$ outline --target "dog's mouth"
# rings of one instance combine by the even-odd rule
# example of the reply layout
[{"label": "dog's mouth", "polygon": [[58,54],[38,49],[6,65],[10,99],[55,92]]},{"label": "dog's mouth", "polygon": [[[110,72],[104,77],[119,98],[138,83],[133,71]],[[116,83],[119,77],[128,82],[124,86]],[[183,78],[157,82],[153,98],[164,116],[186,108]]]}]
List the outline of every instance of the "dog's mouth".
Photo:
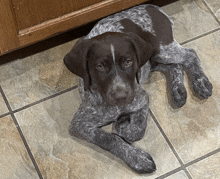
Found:
[{"label": "dog's mouth", "polygon": [[107,95],[103,96],[103,98],[108,105],[113,106],[121,106],[125,105],[130,104],[133,102],[134,98],[134,94],[132,92],[131,94],[121,95],[120,94],[116,97],[111,95]]},{"label": "dog's mouth", "polygon": [[133,99],[129,99],[131,98],[127,99],[122,99],[118,100],[112,99],[107,99],[109,100],[105,102],[108,102],[106,103],[112,106],[122,106],[132,103]]}]

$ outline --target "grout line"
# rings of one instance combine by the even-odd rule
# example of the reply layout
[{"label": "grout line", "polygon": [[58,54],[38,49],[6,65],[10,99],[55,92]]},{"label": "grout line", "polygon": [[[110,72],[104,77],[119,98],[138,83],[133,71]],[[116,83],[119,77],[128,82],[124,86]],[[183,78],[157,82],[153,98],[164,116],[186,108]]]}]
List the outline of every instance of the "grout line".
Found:
[{"label": "grout line", "polygon": [[151,115],[153,119],[163,136],[167,142],[169,146],[178,160],[180,162],[181,166],[162,175],[156,178],[157,179],[163,179],[169,176],[182,170],[184,171],[189,179],[192,179],[192,177],[189,172],[186,168],[190,166],[207,158],[215,154],[220,153],[220,148],[217,149],[200,157],[193,160],[185,164],[182,161],[174,148],[166,135],[162,128],[158,122],[151,109],[149,109],[150,115]]},{"label": "grout line", "polygon": [[204,0],[202,0],[203,3],[209,11],[214,18],[217,22],[220,26],[220,21],[218,19],[215,15],[214,13],[208,5]]},{"label": "grout line", "polygon": [[170,171],[171,172],[168,172],[154,179],[163,179],[176,173],[184,169],[181,167],[179,167],[175,169]]},{"label": "grout line", "polygon": [[18,131],[23,142],[31,160],[40,179],[43,179],[42,175],[37,164],[33,155],[21,129],[18,123],[14,114],[15,113],[16,113],[23,110],[35,105],[53,98],[68,92],[73,90],[77,88],[79,86],[75,85],[77,86],[72,87],[57,93],[50,96],[42,99],[33,103],[27,105],[13,111],[11,107],[3,90],[1,86],[0,87],[0,93],[2,96],[9,111],[9,112],[6,113],[2,115],[0,115],[0,118],[4,117],[8,115],[12,115],[11,116]]},{"label": "grout line", "polygon": [[170,148],[179,162],[181,166],[180,167],[169,172],[157,178],[160,179],[161,179],[169,176],[181,170],[185,170],[184,171],[188,177],[190,179],[192,179],[191,175],[189,173],[186,169],[185,166],[180,157],[176,151],[168,138],[160,125],[156,118],[151,109],[149,109],[150,115],[151,115],[153,119],[160,131],[163,136],[168,144]]},{"label": "grout line", "polygon": [[149,111],[154,121],[162,134],[169,146],[174,154],[181,165],[182,167],[184,165],[181,159],[174,148],[170,141],[163,130],[156,118],[152,112],[152,111],[150,108]]},{"label": "grout line", "polygon": [[38,175],[40,179],[43,179],[42,175],[35,160],[33,155],[28,145],[26,140],[18,123],[15,116],[12,111],[11,107],[6,97],[2,88],[1,87],[0,85],[0,93],[1,93],[3,98],[5,102],[7,107],[8,107],[9,113],[10,113],[13,120],[17,129],[24,144],[26,149],[33,164]]},{"label": "grout line", "polygon": [[185,167],[189,167],[189,166],[201,161],[207,158],[220,152],[220,148],[219,148],[215,150],[200,157],[196,159],[194,159],[194,160],[189,162],[184,165]]},{"label": "grout line", "polygon": [[183,45],[193,41],[201,38],[211,34],[220,30],[220,27],[217,28],[213,30],[198,36],[194,37],[190,39],[180,43],[180,45]]},{"label": "grout line", "polygon": [[[12,112],[7,112],[1,115],[0,114],[0,118],[4,117],[13,113],[16,113],[23,110],[33,106],[40,103],[48,100],[63,94],[68,92],[77,88],[79,86],[75,85],[77,86],[72,87],[57,93],[45,98],[39,100],[35,102],[34,102],[22,107],[15,110],[10,111]],[[7,105],[11,106],[10,105],[9,103],[5,105],[8,107]],[[2,93],[4,93],[3,90]],[[6,99],[3,100],[6,101]]]},{"label": "grout line", "polygon": [[8,101],[5,94],[4,93],[4,92],[1,86],[0,87],[0,94],[1,94],[6,105],[9,111],[8,114],[11,114],[12,111]]},{"label": "grout line", "polygon": [[[156,178],[157,179],[163,179],[169,176],[182,170],[183,170],[189,174],[189,173],[187,169],[186,168],[192,165],[205,159],[211,156],[220,152],[220,148],[219,148],[215,150],[196,159],[187,163],[182,166],[168,172]],[[190,178],[193,178],[189,175],[188,177],[190,176]]]},{"label": "grout line", "polygon": [[8,112],[6,113],[5,113],[1,115],[0,114],[0,118],[2,118],[6,116],[11,114],[12,113]]},{"label": "grout line", "polygon": [[[55,94],[35,102],[20,108],[13,111],[12,110],[8,101],[1,86],[0,87],[0,91],[8,109],[10,111],[2,115],[0,115],[0,118],[4,117],[8,115],[11,115],[14,122],[21,137],[23,141],[27,151],[31,159],[40,178],[40,179],[44,179],[43,178],[39,169],[29,147],[25,138],[22,132],[14,114],[15,113],[28,108],[35,105],[53,98],[68,92],[77,88],[79,86],[75,86],[67,89]],[[180,171],[183,170],[186,174],[189,179],[193,179],[186,168],[194,164],[215,154],[220,152],[220,148],[215,150],[196,159],[185,164],[182,161],[172,145],[162,128],[158,122],[150,108],[149,110],[150,114],[169,146],[178,160],[181,165],[181,166],[162,175],[156,178],[157,179],[163,179]],[[215,30],[213,31],[216,31],[220,29],[220,28]],[[208,32],[206,35],[209,34]]]},{"label": "grout line", "polygon": [[[15,110],[11,110],[11,112],[3,113],[5,114],[0,115],[0,119],[1,118],[13,113],[16,113],[23,110],[33,106],[40,103],[48,100],[63,94],[73,90],[77,88],[79,86],[75,85],[77,86],[72,87],[57,93],[47,97],[39,100],[35,102],[29,104]],[[9,102],[8,105],[10,106]],[[7,104],[6,105],[8,108]]]},{"label": "grout line", "polygon": [[32,153],[29,146],[28,145],[28,144],[25,138],[19,125],[14,114],[12,112],[11,116],[19,133],[21,138],[22,138],[22,140],[25,146],[31,160],[40,179],[43,179],[43,177],[38,166]]},{"label": "grout line", "polygon": [[23,110],[33,106],[40,103],[48,100],[63,94],[73,90],[77,88],[78,87],[76,84],[76,86],[69,88],[60,92],[54,94],[45,98],[44,98],[32,103],[17,109],[11,112],[16,113]]},{"label": "grout line", "polygon": [[193,179],[189,172],[185,167],[184,165],[184,171],[189,179]]}]

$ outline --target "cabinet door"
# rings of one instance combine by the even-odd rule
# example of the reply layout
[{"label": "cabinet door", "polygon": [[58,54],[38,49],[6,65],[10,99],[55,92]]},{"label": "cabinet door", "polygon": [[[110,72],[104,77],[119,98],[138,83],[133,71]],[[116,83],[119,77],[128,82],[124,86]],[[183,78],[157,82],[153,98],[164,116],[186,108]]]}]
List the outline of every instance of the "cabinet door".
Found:
[{"label": "cabinet door", "polygon": [[70,29],[100,18],[124,9],[141,3],[147,0],[1,0],[0,3],[0,55],[16,49],[22,47],[35,43],[39,41],[50,37],[56,34],[61,33]]}]

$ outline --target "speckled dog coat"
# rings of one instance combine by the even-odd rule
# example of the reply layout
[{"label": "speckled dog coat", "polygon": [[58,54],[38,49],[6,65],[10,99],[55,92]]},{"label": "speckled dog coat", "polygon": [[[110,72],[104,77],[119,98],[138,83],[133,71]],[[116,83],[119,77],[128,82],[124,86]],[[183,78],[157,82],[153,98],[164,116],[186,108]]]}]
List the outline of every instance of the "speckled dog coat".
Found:
[{"label": "speckled dog coat", "polygon": [[[179,45],[173,38],[172,28],[173,24],[172,20],[158,7],[150,5],[140,5],[105,18],[98,22],[87,36],[79,40],[72,50],[64,57],[64,62],[69,70],[79,76],[79,91],[82,99],[82,103],[79,108],[74,117],[69,128],[69,133],[74,136],[95,144],[123,160],[129,166],[135,171],[139,173],[149,173],[156,170],[155,163],[149,154],[136,147],[132,146],[132,143],[141,139],[144,135],[147,124],[147,120],[149,105],[148,96],[141,86],[145,81],[150,71],[159,70],[166,73],[168,79],[171,83],[170,92],[175,105],[179,108],[185,104],[187,95],[183,82],[183,67],[190,78],[194,91],[204,98],[208,98],[212,93],[212,86],[205,74],[200,66],[199,59],[194,50],[185,48]],[[103,54],[108,53],[111,57],[111,66],[100,65],[94,70],[92,60],[97,51],[99,51],[99,58]],[[121,63],[117,54],[123,53],[120,43],[125,43],[126,48],[130,49],[134,46],[134,50],[127,50],[136,55],[135,60],[130,59],[122,63],[124,66],[117,72]],[[103,93],[105,85],[101,88],[98,81],[94,76],[98,74],[106,75],[108,73],[114,73],[113,77],[109,80],[110,86],[105,88],[108,94]],[[129,103],[123,103],[119,105],[109,105],[107,101],[108,97],[127,101],[119,98],[125,98],[127,94],[132,96]],[[112,133],[106,132],[100,128],[112,123],[114,127]],[[129,75],[132,73],[134,77],[130,77],[129,80],[124,80],[122,75],[118,75],[119,71],[124,71]],[[117,80],[126,84],[121,87]],[[132,67],[133,71],[128,68]],[[112,78],[114,78],[113,82],[111,83]],[[104,55],[103,58],[108,58]],[[120,89],[123,88],[119,94]],[[118,85],[116,88],[115,83]],[[129,87],[129,90],[125,89]]]}]

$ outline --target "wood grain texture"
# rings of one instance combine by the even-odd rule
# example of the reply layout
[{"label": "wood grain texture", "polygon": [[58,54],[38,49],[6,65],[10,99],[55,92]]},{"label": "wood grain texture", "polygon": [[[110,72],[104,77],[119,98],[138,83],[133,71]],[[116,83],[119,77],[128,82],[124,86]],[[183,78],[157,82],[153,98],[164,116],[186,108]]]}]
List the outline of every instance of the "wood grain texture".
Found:
[{"label": "wood grain texture", "polygon": [[15,18],[14,18],[12,6],[11,1],[7,0],[1,0],[0,3],[0,54],[4,53],[11,50],[19,47],[20,46],[18,36],[18,30],[16,24]]},{"label": "wood grain texture", "polygon": [[100,18],[107,16],[111,14],[130,7],[141,3],[146,2],[146,0],[134,0],[136,1],[130,0],[107,0],[102,2],[101,2],[83,9],[60,17],[32,27],[21,31],[19,37],[21,45],[23,46],[29,43],[34,43],[37,41],[47,38],[52,35],[60,33],[72,28],[74,28]]},{"label": "wood grain texture", "polygon": [[87,7],[93,4],[103,1],[104,0],[45,0],[12,0],[14,11],[16,18],[16,19],[19,31],[20,30],[39,24],[48,20],[54,19],[61,16],[69,13],[75,11],[79,10],[85,7]]},{"label": "wood grain texture", "polygon": [[[26,13],[18,12],[20,9],[22,12],[22,3],[27,3],[27,0],[1,0],[0,3],[0,55],[4,54],[22,47],[24,47],[43,40],[61,33],[73,28],[75,28],[90,22],[117,12],[131,7],[143,3],[149,0],[107,0],[103,1],[99,0],[75,0],[73,5],[73,2],[73,0],[64,0],[66,4],[59,5],[61,1],[55,0],[53,2],[50,0],[47,1],[47,7],[44,7],[44,11],[40,9],[41,5],[46,1],[40,0],[30,0],[29,8],[25,9],[31,14],[27,14],[27,18],[23,15]],[[33,21],[37,25],[32,25],[26,29],[22,29],[29,23],[33,24]],[[53,9],[59,9],[58,6],[60,7],[60,12],[52,12]],[[47,10],[49,11],[42,16],[40,12],[46,11]],[[47,19],[50,19],[43,22],[46,14],[48,15]],[[65,12],[69,12],[71,9],[71,12],[60,16],[62,14]],[[80,10],[72,11],[73,7]],[[37,3],[33,9],[33,3]],[[66,3],[71,1],[71,4]],[[84,3],[88,3],[87,5]],[[58,16],[57,18],[54,17]]]}]

